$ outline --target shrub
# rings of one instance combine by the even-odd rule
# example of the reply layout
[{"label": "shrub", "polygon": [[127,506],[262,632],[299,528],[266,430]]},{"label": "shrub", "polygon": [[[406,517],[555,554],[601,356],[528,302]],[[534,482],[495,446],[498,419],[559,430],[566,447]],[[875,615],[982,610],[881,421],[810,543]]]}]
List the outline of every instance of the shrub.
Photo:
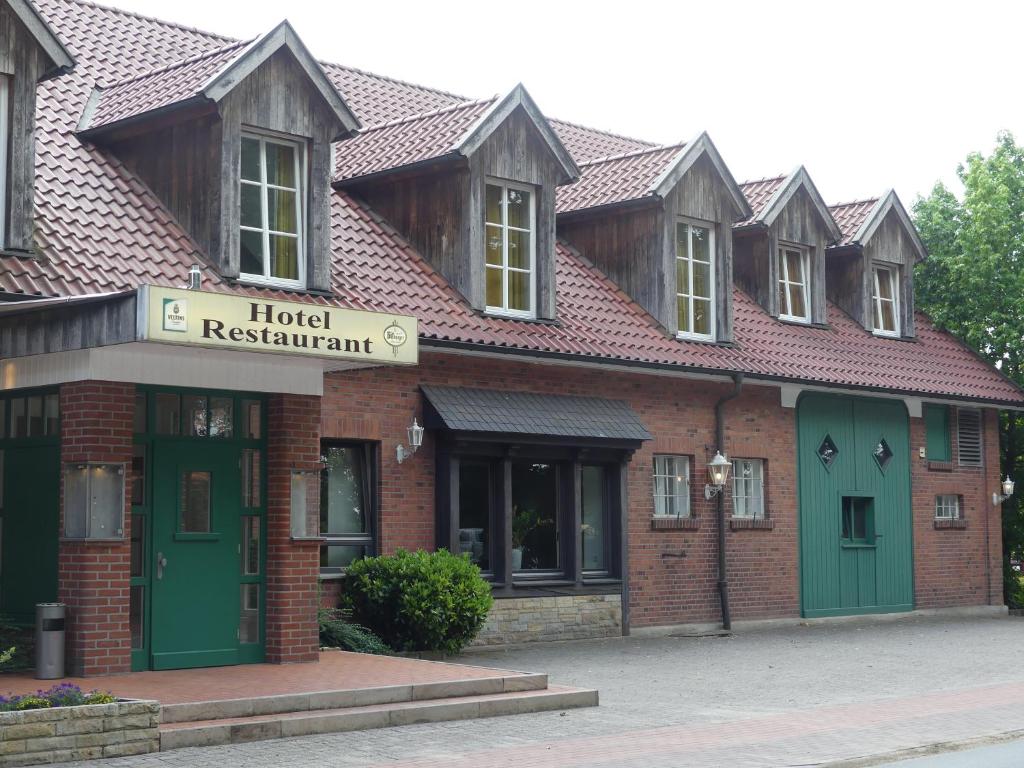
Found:
[{"label": "shrub", "polygon": [[319,634],[321,646],[355,652],[379,655],[389,655],[392,651],[383,641],[372,632],[364,627],[347,620],[346,616],[339,610],[320,609],[318,617],[319,621]]},{"label": "shrub", "polygon": [[12,647],[5,651],[0,654],[0,666],[4,665],[11,661],[16,651],[16,647]]},{"label": "shrub", "polygon": [[456,654],[474,638],[483,626],[493,602],[490,585],[481,577],[479,568],[470,562],[467,555],[455,556],[445,550],[429,553],[421,550],[414,553],[399,549],[395,555],[364,558],[353,563],[348,567],[343,590],[343,603],[351,612],[354,621],[368,628],[394,649],[400,651],[442,651],[448,654]]}]

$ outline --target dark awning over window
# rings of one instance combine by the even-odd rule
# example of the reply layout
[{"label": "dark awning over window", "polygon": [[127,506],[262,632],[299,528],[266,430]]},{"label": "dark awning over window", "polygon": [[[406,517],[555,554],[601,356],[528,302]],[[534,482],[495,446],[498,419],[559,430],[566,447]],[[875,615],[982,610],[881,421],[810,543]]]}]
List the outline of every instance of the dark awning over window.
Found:
[{"label": "dark awning over window", "polygon": [[597,398],[422,385],[422,390],[428,402],[425,415],[426,426],[460,432],[531,436],[547,438],[562,438],[564,442],[581,441],[638,442],[652,439],[651,435],[630,406],[624,401]]}]

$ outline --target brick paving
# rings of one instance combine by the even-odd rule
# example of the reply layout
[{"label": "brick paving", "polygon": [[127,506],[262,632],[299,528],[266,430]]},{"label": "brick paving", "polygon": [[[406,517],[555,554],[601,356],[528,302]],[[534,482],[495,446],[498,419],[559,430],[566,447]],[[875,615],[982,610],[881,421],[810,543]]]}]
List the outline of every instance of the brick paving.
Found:
[{"label": "brick paving", "polygon": [[301,766],[424,768],[607,766],[665,768],[683,766],[794,766],[857,759],[937,743],[1024,731],[1024,670],[1019,663],[1024,624],[1020,619],[909,619],[890,622],[801,627],[746,633],[726,638],[639,638],[571,643],[466,656],[470,664],[549,672],[554,683],[599,687],[602,705],[595,709],[417,726],[161,753],[152,756],[77,765],[152,768],[289,768]]},{"label": "brick paving", "polygon": [[[134,673],[103,678],[65,678],[62,682],[74,683],[86,689],[98,688],[124,698],[157,699],[166,704],[220,700],[284,694],[347,690],[370,687],[448,682],[505,676],[509,672],[464,663],[453,664],[406,658],[372,656],[332,651],[323,653],[319,664],[260,664],[216,668]],[[0,695],[28,693],[51,684],[26,674],[0,676]]]}]

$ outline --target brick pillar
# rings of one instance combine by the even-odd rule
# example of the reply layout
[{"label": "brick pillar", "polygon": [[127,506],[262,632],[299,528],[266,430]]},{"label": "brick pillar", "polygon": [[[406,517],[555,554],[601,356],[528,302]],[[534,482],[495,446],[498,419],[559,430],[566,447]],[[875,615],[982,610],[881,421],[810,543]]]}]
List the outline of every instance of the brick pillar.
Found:
[{"label": "brick pillar", "polygon": [[999,437],[999,412],[994,409],[984,409],[983,414],[983,426],[984,446],[987,474],[982,483],[982,496],[980,508],[988,515],[988,569],[989,605],[1004,606],[1002,574],[1002,505],[992,505],[992,492],[1001,491],[1001,471]]},{"label": "brick pillar", "polygon": [[[60,541],[58,561],[59,599],[68,605],[67,644],[67,671],[79,675],[100,675],[130,671],[129,593],[130,575],[129,497],[134,405],[134,384],[87,381],[62,385],[60,390],[61,412],[61,463],[86,462],[121,463],[126,465],[125,483],[124,538],[120,541]],[[61,509],[60,530],[63,535],[63,465],[61,471]]]},{"label": "brick pillar", "polygon": [[321,403],[318,396],[282,395],[271,396],[268,406],[267,445],[267,496],[266,660],[277,663],[317,661],[318,657],[318,627],[317,622],[319,559],[319,543],[315,541],[292,541],[290,534],[290,479],[292,469],[315,470],[319,468]]}]

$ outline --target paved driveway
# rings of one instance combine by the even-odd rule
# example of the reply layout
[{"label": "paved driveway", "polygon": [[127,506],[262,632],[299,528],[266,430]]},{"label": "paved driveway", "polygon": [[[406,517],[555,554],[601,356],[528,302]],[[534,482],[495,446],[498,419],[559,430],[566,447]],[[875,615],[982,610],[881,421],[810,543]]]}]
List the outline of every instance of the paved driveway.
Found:
[{"label": "paved driveway", "polygon": [[576,766],[794,766],[864,758],[934,743],[990,736],[1024,729],[1024,620],[909,618],[894,622],[805,626],[720,637],[637,638],[547,645],[530,649],[466,655],[467,663],[550,673],[552,682],[600,688],[601,707],[593,709],[417,726],[200,749],[179,750],[150,756],[77,765],[152,768],[227,768],[356,767],[450,768]]}]

